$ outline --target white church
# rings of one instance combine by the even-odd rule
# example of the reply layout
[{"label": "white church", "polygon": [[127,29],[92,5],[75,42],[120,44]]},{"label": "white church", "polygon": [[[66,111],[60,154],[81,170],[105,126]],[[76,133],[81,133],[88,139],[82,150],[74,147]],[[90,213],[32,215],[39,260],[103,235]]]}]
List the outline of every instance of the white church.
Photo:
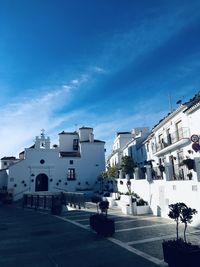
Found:
[{"label": "white church", "polygon": [[51,147],[50,142],[50,138],[45,136],[44,131],[42,131],[41,135],[36,137],[35,142],[31,147],[27,148],[19,154],[19,159],[12,157],[4,157],[1,159],[0,180],[0,188],[6,188],[13,193],[13,199],[16,200],[22,198],[23,194],[29,192],[47,191],[51,192],[62,191],[70,192],[93,189],[97,176],[101,174],[105,169],[105,143],[106,142],[94,139],[93,128],[87,127],[81,127],[78,131],[70,132],[64,132],[59,133],[59,144]]}]

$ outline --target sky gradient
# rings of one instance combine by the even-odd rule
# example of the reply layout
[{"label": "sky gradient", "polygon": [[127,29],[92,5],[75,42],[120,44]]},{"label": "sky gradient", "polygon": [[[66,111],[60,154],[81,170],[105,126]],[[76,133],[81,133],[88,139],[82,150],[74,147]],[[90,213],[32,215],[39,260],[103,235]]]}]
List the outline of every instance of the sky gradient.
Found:
[{"label": "sky gradient", "polygon": [[111,145],[117,131],[128,131],[135,127],[152,127],[170,111],[171,107],[175,109],[177,100],[186,101],[193,97],[200,89],[200,1],[192,1],[176,0],[172,1],[158,0],[56,0],[0,0],[0,123],[1,127],[0,136],[0,158],[4,156],[16,156],[26,147],[31,146],[36,135],[40,135],[41,129],[45,129],[46,134],[51,137],[52,144],[58,143],[58,133],[62,131],[72,131],[83,126],[94,127],[95,138],[106,141],[106,147],[109,154]]}]

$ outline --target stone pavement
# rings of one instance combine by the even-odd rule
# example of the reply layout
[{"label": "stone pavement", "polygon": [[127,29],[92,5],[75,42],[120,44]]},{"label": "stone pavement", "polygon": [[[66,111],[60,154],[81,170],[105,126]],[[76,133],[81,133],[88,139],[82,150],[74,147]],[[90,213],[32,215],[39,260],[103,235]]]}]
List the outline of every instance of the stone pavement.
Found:
[{"label": "stone pavement", "polygon": [[[63,211],[62,216],[52,216],[48,211],[36,211],[29,209],[23,209],[14,205],[0,206],[0,266],[3,267],[62,267],[66,266],[71,267],[102,267],[108,266],[119,267],[124,266],[129,267],[146,267],[167,266],[163,261],[162,249],[161,245],[163,240],[174,236],[175,232],[175,225],[171,220],[155,217],[151,215],[145,216],[130,216],[124,215],[117,209],[109,209],[109,216],[115,218],[116,232],[112,238],[104,238],[91,231],[89,227],[89,215],[95,212],[95,208],[93,204],[88,204],[85,209],[78,210],[70,209]],[[187,237],[198,244],[199,241],[200,231],[196,229],[190,228],[191,234]]]}]

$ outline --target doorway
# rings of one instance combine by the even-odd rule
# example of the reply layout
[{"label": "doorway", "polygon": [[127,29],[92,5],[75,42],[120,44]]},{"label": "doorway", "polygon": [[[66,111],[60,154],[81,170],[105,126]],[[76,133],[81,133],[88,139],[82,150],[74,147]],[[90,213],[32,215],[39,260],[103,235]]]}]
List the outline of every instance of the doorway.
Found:
[{"label": "doorway", "polygon": [[48,176],[46,174],[42,173],[38,175],[37,175],[35,183],[35,191],[48,191]]}]

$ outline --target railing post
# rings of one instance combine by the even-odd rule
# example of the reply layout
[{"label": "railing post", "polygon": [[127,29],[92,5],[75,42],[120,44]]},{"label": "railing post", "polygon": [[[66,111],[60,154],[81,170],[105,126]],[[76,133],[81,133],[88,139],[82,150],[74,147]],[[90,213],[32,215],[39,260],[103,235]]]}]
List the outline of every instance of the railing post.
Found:
[{"label": "railing post", "polygon": [[43,203],[44,205],[44,209],[46,209],[46,195],[44,195],[44,199]]}]

